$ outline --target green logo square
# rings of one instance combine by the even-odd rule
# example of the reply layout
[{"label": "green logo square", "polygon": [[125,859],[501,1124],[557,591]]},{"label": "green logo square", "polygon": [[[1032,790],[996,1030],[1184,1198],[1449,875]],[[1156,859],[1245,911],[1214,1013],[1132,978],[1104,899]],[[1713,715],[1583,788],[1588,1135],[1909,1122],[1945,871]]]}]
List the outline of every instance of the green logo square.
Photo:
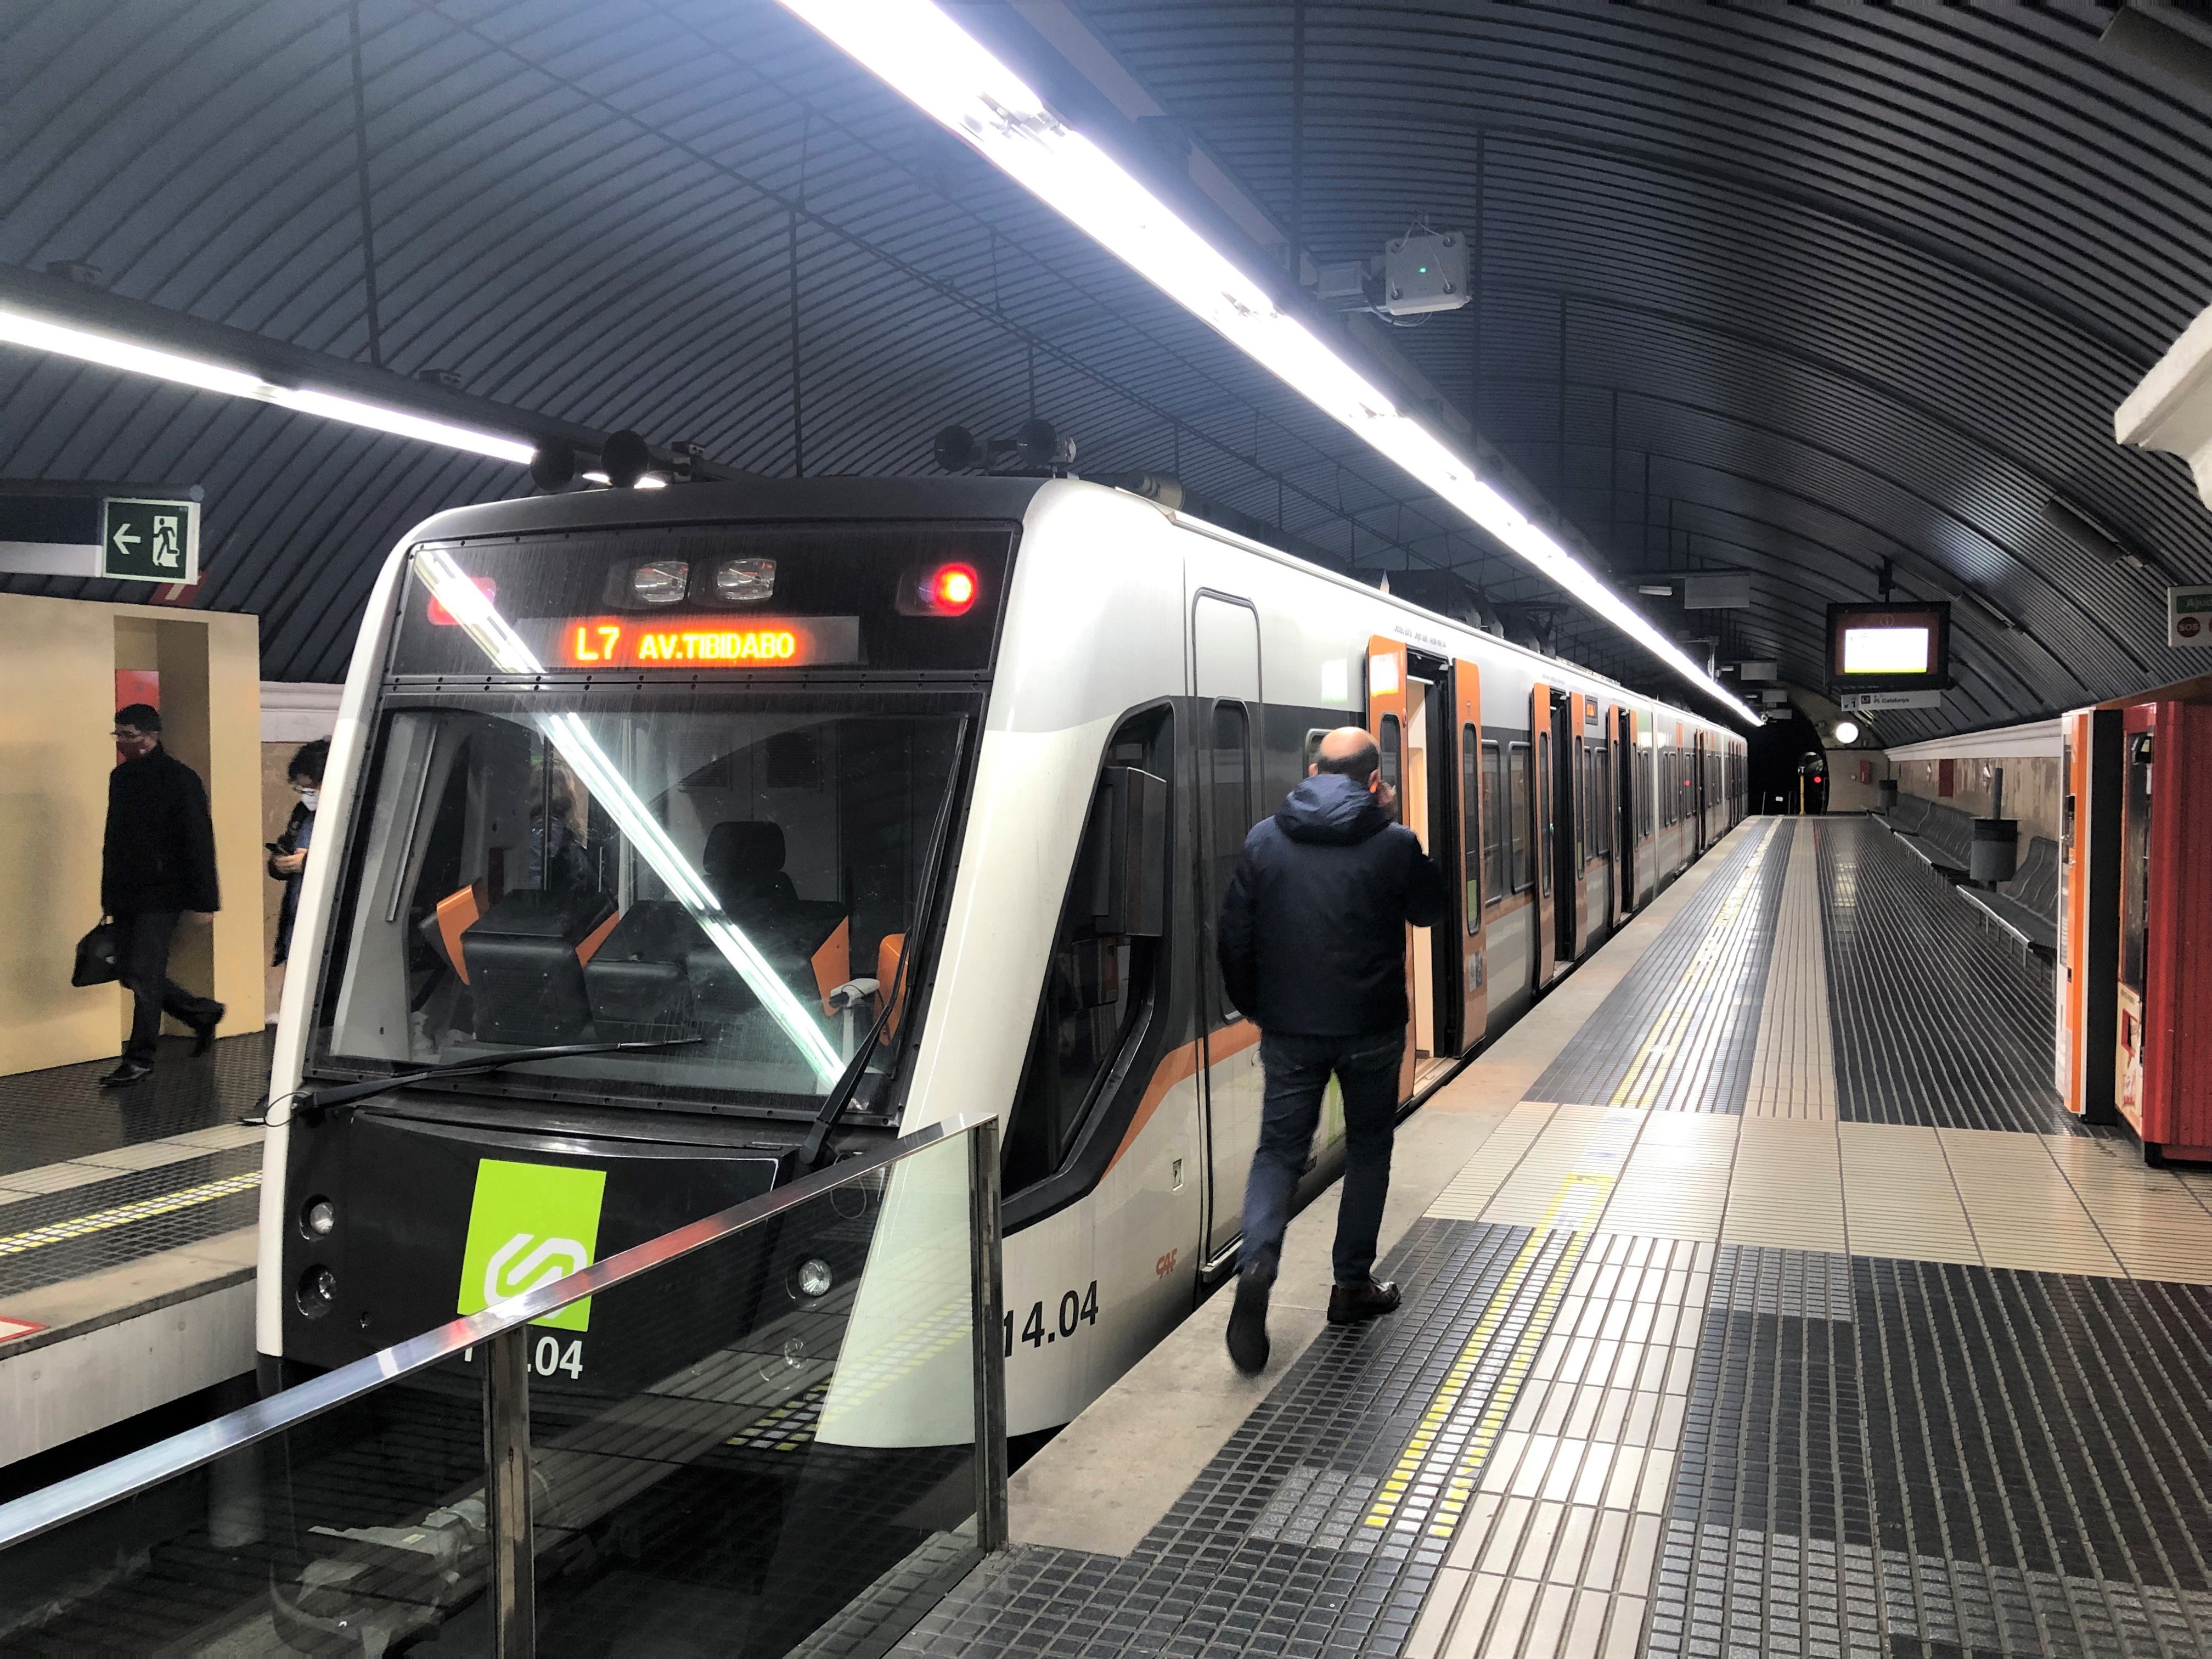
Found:
[{"label": "green logo square", "polygon": [[[593,1262],[605,1177],[604,1170],[485,1159],[479,1164],[460,1278],[457,1312],[465,1316],[566,1276]],[[591,1299],[587,1297],[533,1323],[575,1331],[588,1330]]]}]

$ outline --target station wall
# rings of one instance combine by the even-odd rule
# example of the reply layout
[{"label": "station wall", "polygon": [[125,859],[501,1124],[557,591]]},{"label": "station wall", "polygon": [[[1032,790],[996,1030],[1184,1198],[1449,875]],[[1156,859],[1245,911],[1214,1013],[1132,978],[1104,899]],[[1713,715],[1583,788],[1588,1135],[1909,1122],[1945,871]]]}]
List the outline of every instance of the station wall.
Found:
[{"label": "station wall", "polygon": [[222,1035],[258,1030],[263,1024],[261,779],[258,619],[249,616],[0,594],[0,1075],[116,1055],[128,1020],[127,1000],[118,986],[75,989],[69,984],[76,940],[100,919],[99,877],[118,672],[157,673],[167,748],[201,775],[210,791],[223,907],[210,927],[185,922],[172,957],[172,977],[228,1005]]}]

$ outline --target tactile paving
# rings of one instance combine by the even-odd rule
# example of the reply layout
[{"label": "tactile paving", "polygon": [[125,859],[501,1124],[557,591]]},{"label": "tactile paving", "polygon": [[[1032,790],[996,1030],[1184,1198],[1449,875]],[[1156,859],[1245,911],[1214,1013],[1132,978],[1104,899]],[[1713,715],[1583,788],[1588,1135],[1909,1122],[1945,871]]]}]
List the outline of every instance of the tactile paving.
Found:
[{"label": "tactile paving", "polygon": [[1528,1091],[1526,1098],[1549,1102],[1653,1108],[1669,1110],[1741,1113],[1750,1083],[1765,985],[1795,823],[1775,819],[1750,829]]},{"label": "tactile paving", "polygon": [[2212,1648],[2212,1291],[2193,1287],[1784,1250],[1723,1248],[1717,1262],[1650,1618],[1650,1655],[1914,1653],[2197,1655]]},{"label": "tactile paving", "polygon": [[246,1146],[179,1160],[0,1206],[0,1297],[74,1279],[253,1224],[257,1218],[262,1153],[258,1146]]},{"label": "tactile paving", "polygon": [[1848,1121],[2043,1133],[2079,1133],[2079,1126],[2061,1103],[2051,1079],[2056,1016],[2046,970],[2021,960],[1979,925],[1966,902],[1871,819],[1838,817],[1814,827],[1819,849],[1839,1112]]},{"label": "tactile paving", "polygon": [[24,1073],[0,1080],[0,1176],[235,1121],[255,1107],[266,1091],[272,1030],[219,1039],[207,1055],[192,1059],[189,1037],[163,1038],[153,1074],[129,1090],[103,1090],[97,1080],[118,1063],[112,1058]]}]

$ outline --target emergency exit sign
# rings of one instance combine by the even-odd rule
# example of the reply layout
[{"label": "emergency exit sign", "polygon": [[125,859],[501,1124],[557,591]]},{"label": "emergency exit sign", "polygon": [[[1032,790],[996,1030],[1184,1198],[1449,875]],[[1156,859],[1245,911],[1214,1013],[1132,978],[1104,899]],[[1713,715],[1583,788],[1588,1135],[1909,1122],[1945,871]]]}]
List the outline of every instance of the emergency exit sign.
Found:
[{"label": "emergency exit sign", "polygon": [[100,574],[107,579],[161,584],[191,584],[198,580],[198,503],[191,501],[110,497],[104,500]]}]

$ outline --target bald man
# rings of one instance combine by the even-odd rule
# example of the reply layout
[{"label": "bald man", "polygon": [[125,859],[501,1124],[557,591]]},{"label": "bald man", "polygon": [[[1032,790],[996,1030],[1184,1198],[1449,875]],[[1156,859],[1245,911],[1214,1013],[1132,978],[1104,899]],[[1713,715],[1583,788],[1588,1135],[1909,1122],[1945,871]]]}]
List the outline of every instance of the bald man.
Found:
[{"label": "bald man", "polygon": [[1396,1309],[1398,1288],[1370,1277],[1388,1188],[1407,1008],[1404,978],[1407,926],[1435,926],[1447,913],[1446,880],[1412,831],[1395,821],[1395,793],[1380,777],[1377,745],[1365,729],[1346,726],[1325,736],[1312,765],[1275,814],[1251,830],[1225,896],[1218,939],[1223,982],[1231,1001],[1259,1025],[1266,1090],[1260,1138],[1246,1188],[1239,1280],[1226,1340],[1234,1364],[1249,1375],[1262,1370],[1270,1352],[1266,1316],[1292,1196],[1308,1159],[1324,1094],[1332,1075],[1340,1083],[1347,1142],[1328,1316],[1332,1323],[1351,1324]]}]

